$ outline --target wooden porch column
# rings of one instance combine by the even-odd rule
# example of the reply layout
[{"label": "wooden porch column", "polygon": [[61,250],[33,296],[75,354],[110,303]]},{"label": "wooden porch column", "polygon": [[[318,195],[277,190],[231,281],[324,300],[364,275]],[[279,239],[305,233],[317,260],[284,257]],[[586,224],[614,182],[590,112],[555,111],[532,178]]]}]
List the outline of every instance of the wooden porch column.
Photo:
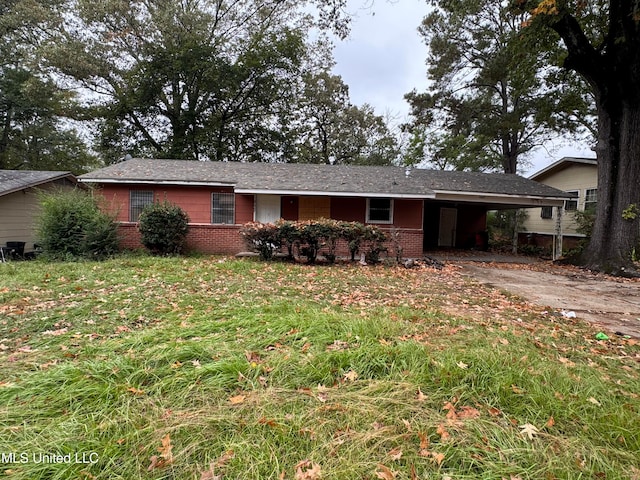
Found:
[{"label": "wooden porch column", "polygon": [[562,257],[563,247],[563,242],[562,223],[564,207],[559,205],[556,209],[556,221],[554,241],[553,256],[554,261]]}]

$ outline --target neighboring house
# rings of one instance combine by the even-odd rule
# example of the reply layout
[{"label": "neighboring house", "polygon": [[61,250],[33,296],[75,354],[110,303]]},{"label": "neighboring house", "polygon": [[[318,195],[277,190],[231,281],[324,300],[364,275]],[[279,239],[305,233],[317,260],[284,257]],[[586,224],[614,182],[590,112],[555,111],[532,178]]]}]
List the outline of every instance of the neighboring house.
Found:
[{"label": "neighboring house", "polygon": [[[597,198],[597,159],[587,158],[565,157],[530,176],[531,180],[545,184],[570,194],[573,198],[565,201],[562,216],[562,233],[564,248],[573,248],[584,236],[576,231],[575,212],[584,210],[595,205]],[[558,210],[550,207],[526,209],[527,217],[523,224],[524,230],[520,235],[520,243],[546,247],[553,247],[554,237],[556,230]]]},{"label": "neighboring house", "polygon": [[241,225],[252,221],[273,222],[281,218],[287,220],[307,220],[321,217],[372,224],[397,232],[406,257],[421,256],[424,250],[441,247],[472,247],[478,244],[479,234],[486,229],[486,212],[490,210],[539,206],[561,206],[569,196],[563,192],[527,179],[513,175],[407,169],[400,167],[181,161],[168,160],[132,159],[80,176],[78,181],[99,186],[107,202],[117,214],[125,248],[140,248],[140,241],[136,222],[143,207],[151,202],[167,200],[182,207],[190,216],[190,230],[187,240],[187,248],[205,253],[234,254],[246,250],[239,232]]},{"label": "neighboring house", "polygon": [[0,247],[6,246],[7,242],[24,242],[24,252],[30,252],[34,250],[35,234],[35,220],[39,210],[39,202],[37,196],[38,191],[45,191],[60,187],[76,187],[76,178],[70,172],[48,171],[0,170]]}]

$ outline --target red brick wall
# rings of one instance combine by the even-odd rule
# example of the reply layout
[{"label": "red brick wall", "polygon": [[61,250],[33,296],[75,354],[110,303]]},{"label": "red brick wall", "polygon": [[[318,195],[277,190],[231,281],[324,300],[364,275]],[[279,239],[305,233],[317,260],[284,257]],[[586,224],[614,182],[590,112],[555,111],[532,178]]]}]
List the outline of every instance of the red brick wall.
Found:
[{"label": "red brick wall", "polygon": [[[234,255],[247,249],[239,232],[241,226],[237,225],[204,225],[190,224],[185,249],[189,252],[197,252],[211,254],[223,254]],[[140,239],[140,235],[137,229],[137,224],[129,223],[121,223],[119,226],[120,246],[125,249],[143,249]]]},{"label": "red brick wall", "polygon": [[[142,248],[136,224],[129,222],[129,191],[134,190],[154,191],[154,198],[159,201],[166,200],[179,205],[188,213],[191,221],[186,247],[190,251],[214,254],[234,254],[247,250],[239,231],[242,224],[253,221],[254,215],[254,196],[237,194],[236,199],[235,225],[211,225],[211,192],[230,192],[232,188],[223,188],[140,185],[108,185],[103,186],[102,193],[110,210],[117,212],[117,220],[122,222],[119,228],[121,239],[121,246],[128,249]],[[422,255],[423,248],[422,217],[422,200],[395,199],[394,204],[394,217],[395,225],[379,225],[383,230],[390,232],[394,230],[400,232],[400,239],[404,248],[403,255],[409,257],[417,257]],[[332,197],[330,201],[332,218],[340,220],[364,222],[366,213],[366,198],[358,198]],[[298,206],[297,197],[283,197],[282,212],[284,218],[293,219],[298,215],[292,209]],[[349,253],[346,245],[341,245],[338,255],[345,256]],[[395,255],[393,242],[389,241],[387,246],[390,255]]]}]

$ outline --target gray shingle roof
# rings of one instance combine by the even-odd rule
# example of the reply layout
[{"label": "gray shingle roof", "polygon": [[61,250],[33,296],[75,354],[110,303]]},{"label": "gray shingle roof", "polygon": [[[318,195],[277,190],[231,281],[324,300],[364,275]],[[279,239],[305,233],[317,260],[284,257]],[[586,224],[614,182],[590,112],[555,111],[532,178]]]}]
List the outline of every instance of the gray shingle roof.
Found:
[{"label": "gray shingle roof", "polygon": [[110,183],[151,183],[207,185],[226,184],[234,186],[237,192],[311,192],[343,195],[402,196],[418,198],[434,198],[438,191],[563,198],[568,197],[565,193],[551,187],[514,175],[413,169],[408,176],[402,167],[325,165],[218,162],[204,162],[173,160],[133,159],[79,176],[81,182]]},{"label": "gray shingle roof", "polygon": [[75,178],[70,172],[54,171],[37,171],[15,170],[0,170],[0,196],[6,195],[26,188],[33,187],[52,181],[64,178],[68,178],[73,181]]}]

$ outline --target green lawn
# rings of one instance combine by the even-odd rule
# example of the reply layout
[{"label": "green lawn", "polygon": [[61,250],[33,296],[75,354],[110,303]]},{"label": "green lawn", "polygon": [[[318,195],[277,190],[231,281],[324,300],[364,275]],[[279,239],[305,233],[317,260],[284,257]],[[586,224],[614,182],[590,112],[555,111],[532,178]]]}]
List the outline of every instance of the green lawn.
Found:
[{"label": "green lawn", "polygon": [[640,479],[640,347],[635,339],[595,340],[596,330],[580,321],[565,319],[506,294],[471,282],[451,266],[442,270],[349,266],[307,266],[210,257],[160,258],[128,256],[101,263],[18,262],[0,265],[0,475],[13,479],[393,479]]}]

